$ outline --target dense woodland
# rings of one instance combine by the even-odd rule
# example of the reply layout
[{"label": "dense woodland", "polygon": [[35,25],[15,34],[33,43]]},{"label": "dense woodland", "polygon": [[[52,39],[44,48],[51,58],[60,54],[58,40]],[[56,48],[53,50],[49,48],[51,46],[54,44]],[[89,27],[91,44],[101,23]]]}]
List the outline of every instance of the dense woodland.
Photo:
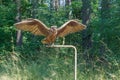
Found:
[{"label": "dense woodland", "polygon": [[[14,25],[14,23],[19,22],[24,19],[31,18],[35,18],[40,20],[48,26],[56,25],[59,27],[68,20],[73,19],[78,19],[83,24],[87,25],[87,29],[73,34],[67,35],[65,38],[65,45],[73,45],[77,47],[78,53],[78,80],[120,80],[120,0],[0,0],[0,80],[74,80],[74,54],[73,56],[74,51],[73,49],[65,48],[49,48],[40,42],[45,37],[41,36],[35,36],[28,32],[17,30]],[[58,38],[54,44],[62,44],[62,38]]]}]

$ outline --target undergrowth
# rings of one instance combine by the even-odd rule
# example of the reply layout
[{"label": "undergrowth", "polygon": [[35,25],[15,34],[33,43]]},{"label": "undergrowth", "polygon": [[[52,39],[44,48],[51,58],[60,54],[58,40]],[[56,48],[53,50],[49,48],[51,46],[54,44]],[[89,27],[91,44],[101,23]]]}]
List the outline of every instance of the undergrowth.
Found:
[{"label": "undergrowth", "polygon": [[[24,48],[20,49],[16,49],[15,51],[8,52],[10,51],[2,51],[2,53],[0,56],[0,80],[74,80],[74,55],[72,50],[70,51],[69,49],[61,48],[62,49],[57,48],[53,49],[49,48],[45,48],[43,47],[38,50],[35,49],[31,50]],[[92,58],[87,55],[85,57],[84,53],[82,53],[78,52],[78,66],[77,75],[78,80],[119,80],[120,78],[120,65],[119,61],[120,61],[119,57],[116,56],[111,53],[107,53],[103,56],[96,56],[92,57]],[[69,53],[66,52],[69,50]]]}]

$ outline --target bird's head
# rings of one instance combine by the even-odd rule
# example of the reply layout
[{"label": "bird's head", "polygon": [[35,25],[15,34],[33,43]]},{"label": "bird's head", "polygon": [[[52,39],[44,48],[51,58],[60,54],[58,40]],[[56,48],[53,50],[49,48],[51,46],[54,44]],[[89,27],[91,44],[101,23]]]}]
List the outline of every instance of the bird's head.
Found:
[{"label": "bird's head", "polygon": [[51,26],[50,31],[53,33],[57,32],[57,26]]},{"label": "bird's head", "polygon": [[52,29],[57,29],[57,26],[51,26]]},{"label": "bird's head", "polygon": [[53,30],[56,30],[57,28],[57,26],[51,26],[52,31]]}]

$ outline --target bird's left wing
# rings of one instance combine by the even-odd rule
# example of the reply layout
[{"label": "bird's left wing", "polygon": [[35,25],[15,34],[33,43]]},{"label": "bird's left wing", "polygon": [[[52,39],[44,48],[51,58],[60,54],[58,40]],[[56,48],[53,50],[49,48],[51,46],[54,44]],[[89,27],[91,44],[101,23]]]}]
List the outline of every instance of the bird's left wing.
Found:
[{"label": "bird's left wing", "polygon": [[20,22],[13,24],[17,27],[16,28],[24,31],[28,31],[34,34],[35,35],[40,35],[47,36],[49,33],[49,28],[43,23],[39,20],[38,19],[34,19],[30,18],[31,19],[27,19]]},{"label": "bird's left wing", "polygon": [[77,22],[79,21],[73,20],[69,20],[69,21],[65,23],[59,28],[58,27],[58,31],[57,36],[59,37],[63,37],[71,33],[77,32],[81,30],[86,29],[86,26],[81,23]]}]

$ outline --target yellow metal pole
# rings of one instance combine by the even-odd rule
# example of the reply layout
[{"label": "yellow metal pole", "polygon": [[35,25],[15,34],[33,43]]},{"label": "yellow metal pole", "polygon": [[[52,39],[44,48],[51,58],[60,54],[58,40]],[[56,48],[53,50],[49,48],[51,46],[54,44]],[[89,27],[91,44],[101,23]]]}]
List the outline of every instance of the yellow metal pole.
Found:
[{"label": "yellow metal pole", "polygon": [[74,70],[74,79],[77,80],[77,50],[75,46],[71,45],[52,45],[50,46],[46,46],[49,47],[57,47],[64,48],[62,47],[69,48],[73,48],[74,50],[74,58],[75,62],[74,67],[75,65]]}]

